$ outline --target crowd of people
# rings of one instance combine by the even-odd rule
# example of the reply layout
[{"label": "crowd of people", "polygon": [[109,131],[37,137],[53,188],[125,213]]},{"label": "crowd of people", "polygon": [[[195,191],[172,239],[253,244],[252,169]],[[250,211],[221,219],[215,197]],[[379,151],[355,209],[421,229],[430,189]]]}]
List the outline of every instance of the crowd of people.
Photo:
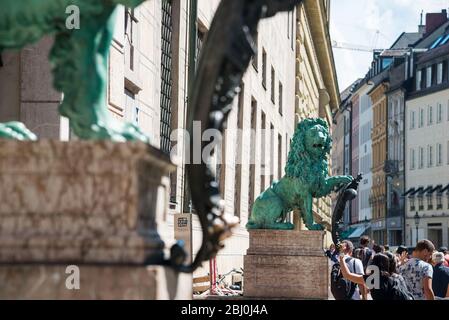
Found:
[{"label": "crowd of people", "polygon": [[[355,300],[424,300],[449,299],[449,251],[445,246],[436,250],[434,244],[428,240],[420,240],[415,247],[410,249],[404,246],[399,246],[393,253],[388,246],[375,244],[367,235],[360,238],[360,246],[356,249],[351,241],[345,240],[340,243],[338,251],[333,243],[326,254],[336,266],[341,278],[345,280],[349,285],[347,290],[346,299]],[[373,278],[375,268],[378,273],[378,280]],[[377,285],[372,284],[377,280]]]}]

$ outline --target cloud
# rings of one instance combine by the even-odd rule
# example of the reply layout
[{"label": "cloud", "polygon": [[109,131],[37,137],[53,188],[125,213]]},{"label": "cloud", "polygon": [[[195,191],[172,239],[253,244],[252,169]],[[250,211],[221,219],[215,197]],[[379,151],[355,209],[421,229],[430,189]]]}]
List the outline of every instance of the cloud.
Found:
[{"label": "cloud", "polygon": [[[425,13],[432,12],[438,12],[449,7],[449,0],[337,0],[332,0],[331,5],[331,39],[339,42],[343,42],[358,46],[376,47],[380,49],[390,47],[402,32],[417,32],[421,10]],[[341,91],[358,78],[364,77],[370,66],[372,58],[372,54],[364,52],[334,49],[334,54],[339,84]]]}]

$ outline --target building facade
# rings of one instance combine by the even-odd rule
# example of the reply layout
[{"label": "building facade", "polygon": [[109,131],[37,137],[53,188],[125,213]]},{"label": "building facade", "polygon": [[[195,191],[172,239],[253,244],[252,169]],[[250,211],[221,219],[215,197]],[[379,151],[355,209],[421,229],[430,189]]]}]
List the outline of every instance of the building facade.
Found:
[{"label": "building facade", "polygon": [[373,164],[372,168],[373,176],[373,183],[370,197],[373,215],[371,223],[372,233],[373,239],[378,243],[385,244],[386,242],[386,178],[384,169],[386,161],[387,143],[387,99],[385,93],[389,85],[387,82],[382,81],[369,93],[373,106],[373,125],[371,139],[372,139],[373,159]]},{"label": "building facade", "polygon": [[[415,75],[411,91],[406,100],[406,161],[405,165],[406,175],[406,223],[405,228],[407,244],[412,246],[416,244],[416,239],[426,238],[432,241],[436,247],[448,245],[449,241],[449,168],[449,134],[447,129],[449,125],[449,44],[445,43],[430,48],[428,52],[420,54],[416,59]],[[448,34],[444,33],[443,38],[449,38]]]},{"label": "building facade", "polygon": [[[335,67],[329,33],[330,1],[305,0],[296,10],[296,70],[295,93],[295,124],[307,117],[320,117],[326,120],[330,128],[332,127],[332,115],[338,108],[340,99]],[[318,199],[314,199],[313,207],[314,219],[330,230],[331,216],[331,196]],[[330,233],[326,239],[330,243]],[[300,228],[305,228],[302,222]]]},{"label": "building facade", "polygon": [[388,104],[387,131],[387,160],[385,165],[387,202],[386,224],[387,242],[389,245],[398,246],[405,242],[403,230],[404,224],[404,200],[402,196],[405,186],[405,169],[404,165],[405,161],[404,149],[405,143],[405,128],[404,123],[405,99],[406,89],[404,85],[405,81],[409,78],[408,70],[406,70],[406,65],[403,58],[397,61],[398,65],[391,69],[389,73],[390,83],[390,90],[386,93]]},{"label": "building facade", "polygon": [[[359,121],[359,137],[358,142],[354,139],[355,143],[358,143],[358,155],[353,156],[358,160],[358,173],[362,173],[363,178],[359,186],[357,199],[358,203],[358,222],[363,222],[370,221],[372,217],[371,207],[369,202],[370,192],[372,184],[372,174],[371,170],[372,164],[372,141],[371,137],[372,123],[372,116],[373,112],[371,100],[367,93],[373,87],[364,80],[356,90],[354,94],[358,99]],[[356,152],[355,148],[353,151]]]}]

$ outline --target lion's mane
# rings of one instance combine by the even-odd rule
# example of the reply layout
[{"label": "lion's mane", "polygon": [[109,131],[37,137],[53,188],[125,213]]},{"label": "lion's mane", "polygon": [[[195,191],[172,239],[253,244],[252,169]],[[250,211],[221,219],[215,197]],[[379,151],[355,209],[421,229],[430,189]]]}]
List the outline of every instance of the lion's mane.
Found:
[{"label": "lion's mane", "polygon": [[[327,176],[328,171],[328,161],[327,156],[330,152],[332,144],[332,139],[329,133],[328,125],[324,120],[319,118],[313,119],[308,118],[303,120],[298,124],[293,137],[292,140],[287,162],[286,171],[286,176],[294,178],[301,178],[307,180],[307,176],[317,171]],[[308,151],[311,146],[306,146],[305,135],[307,131],[315,125],[320,125],[324,127],[327,138],[325,145],[324,151],[319,158],[313,157]]]}]

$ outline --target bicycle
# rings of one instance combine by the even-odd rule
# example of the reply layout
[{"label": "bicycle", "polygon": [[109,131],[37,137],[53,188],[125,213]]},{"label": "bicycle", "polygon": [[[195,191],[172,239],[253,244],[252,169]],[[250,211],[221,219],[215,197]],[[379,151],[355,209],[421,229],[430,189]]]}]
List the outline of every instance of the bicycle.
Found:
[{"label": "bicycle", "polygon": [[226,277],[232,274],[241,274],[243,279],[244,272],[242,268],[237,269],[233,268],[232,270],[226,273],[219,276],[215,283],[212,287],[199,295],[202,296],[212,295],[219,296],[242,296],[243,294],[242,286],[234,285],[230,285],[225,281]]}]

